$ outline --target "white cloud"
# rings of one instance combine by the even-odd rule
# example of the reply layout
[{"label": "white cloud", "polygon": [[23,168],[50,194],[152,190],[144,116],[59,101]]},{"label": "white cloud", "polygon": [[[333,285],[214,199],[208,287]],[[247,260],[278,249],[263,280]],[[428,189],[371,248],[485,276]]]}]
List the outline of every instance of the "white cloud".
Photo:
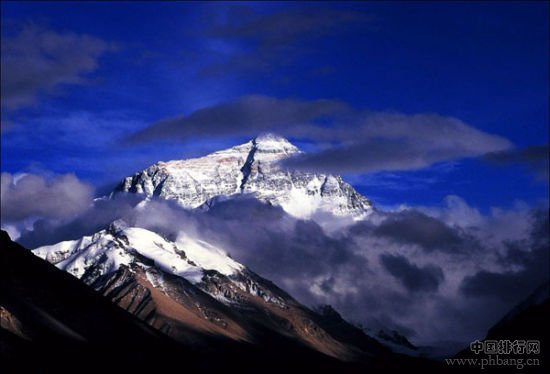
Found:
[{"label": "white cloud", "polygon": [[88,208],[91,202],[93,191],[92,187],[82,182],[75,176],[71,174],[59,176],[49,179],[33,174],[24,174],[14,175],[7,173],[1,173],[1,215],[2,223],[12,223],[24,221],[31,218],[67,219],[76,216]]}]

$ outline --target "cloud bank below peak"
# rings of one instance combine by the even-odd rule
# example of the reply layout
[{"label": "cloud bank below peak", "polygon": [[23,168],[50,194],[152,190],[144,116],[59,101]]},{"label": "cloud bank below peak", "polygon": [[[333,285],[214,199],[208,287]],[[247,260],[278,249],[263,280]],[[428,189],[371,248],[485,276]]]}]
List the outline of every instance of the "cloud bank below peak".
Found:
[{"label": "cloud bank below peak", "polygon": [[384,112],[374,112],[355,108],[343,101],[328,99],[309,100],[283,99],[259,95],[251,95],[196,110],[188,115],[158,121],[125,139],[132,144],[163,140],[184,141],[198,137],[253,136],[259,133],[270,132],[313,143],[319,151],[302,155],[285,161],[285,167],[342,174],[356,174],[392,170],[410,170],[423,168],[439,162],[507,151],[513,148],[513,144],[503,137],[482,131],[455,118],[432,114],[407,114]]},{"label": "cloud bank below peak", "polygon": [[[219,202],[206,212],[187,210],[170,201],[155,199],[140,205],[140,195],[122,194],[110,199],[98,199],[74,219],[64,221],[45,219],[34,222],[33,227],[22,231],[19,242],[30,248],[76,239],[99,231],[118,218],[133,226],[152,230],[172,240],[183,233],[225,249],[234,258],[278,285],[307,305],[331,304],[347,318],[373,328],[380,324],[391,328],[408,327],[409,337],[422,344],[444,339],[450,336],[459,341],[469,341],[482,334],[515,304],[548,278],[548,210],[518,206],[506,211],[496,209],[485,216],[457,196],[450,197],[444,206],[427,208],[411,207],[401,211],[377,212],[368,220],[355,223],[329,235],[318,222],[298,220],[285,214],[281,208],[264,204],[248,195]],[[435,241],[425,237],[426,230],[434,231]],[[403,225],[409,225],[408,232],[402,233]]]}]

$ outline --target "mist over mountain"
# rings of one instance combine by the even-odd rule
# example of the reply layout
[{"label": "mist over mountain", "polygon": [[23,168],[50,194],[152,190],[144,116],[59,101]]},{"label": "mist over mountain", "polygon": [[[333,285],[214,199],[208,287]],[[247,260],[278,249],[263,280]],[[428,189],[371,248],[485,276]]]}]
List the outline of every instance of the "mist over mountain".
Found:
[{"label": "mist over mountain", "polygon": [[[374,328],[396,329],[416,343],[429,344],[440,340],[451,331],[457,342],[466,342],[481,334],[505,312],[548,277],[544,264],[548,255],[544,227],[548,224],[543,212],[527,209],[483,215],[457,197],[449,197],[446,208],[432,209],[411,207],[396,211],[382,211],[337,176],[292,171],[279,162],[301,152],[285,139],[271,135],[197,159],[162,162],[124,179],[111,195],[94,201],[93,206],[78,217],[63,224],[53,224],[49,221],[36,221],[33,230],[23,232],[18,241],[33,248],[70,239],[82,244],[82,236],[94,237],[120,219],[126,226],[143,228],[158,234],[170,242],[181,243],[181,249],[198,242],[213,247],[275,283],[306,305],[331,304],[350,320]],[[103,272],[116,272],[122,264],[131,264],[130,260],[109,260],[98,253],[78,255],[77,244],[61,243],[48,249],[40,248],[35,252],[82,278],[90,266],[101,266]],[[469,320],[467,330],[456,319]],[[187,276],[197,280],[201,277],[191,271]],[[97,248],[110,247],[105,242]]]}]

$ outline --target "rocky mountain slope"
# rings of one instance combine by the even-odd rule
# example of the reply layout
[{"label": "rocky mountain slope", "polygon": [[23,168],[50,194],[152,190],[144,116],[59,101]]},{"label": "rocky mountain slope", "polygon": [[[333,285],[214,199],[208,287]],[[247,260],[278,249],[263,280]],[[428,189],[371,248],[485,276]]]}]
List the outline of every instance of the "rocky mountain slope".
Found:
[{"label": "rocky mountain slope", "polygon": [[[184,237],[172,242],[146,229],[126,226],[124,222],[116,221],[107,229],[81,239],[35,249],[34,253],[79,278],[146,322],[175,339],[184,343],[201,344],[200,335],[211,334],[236,341],[255,343],[261,342],[266,332],[283,335],[324,354],[344,360],[359,360],[366,354],[387,355],[390,351],[382,345],[342,319],[338,325],[327,324],[325,317],[306,308],[271,282],[261,277],[232,259],[220,249],[202,241]],[[347,332],[341,332],[345,324]]]}]

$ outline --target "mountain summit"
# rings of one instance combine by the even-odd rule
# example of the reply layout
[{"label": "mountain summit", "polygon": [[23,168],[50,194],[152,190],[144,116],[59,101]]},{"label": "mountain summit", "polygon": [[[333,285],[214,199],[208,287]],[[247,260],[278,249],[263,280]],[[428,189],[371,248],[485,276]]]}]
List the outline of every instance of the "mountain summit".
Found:
[{"label": "mountain summit", "polygon": [[316,212],[328,212],[337,216],[349,216],[360,220],[372,211],[372,203],[338,176],[285,169],[280,164],[280,160],[301,154],[300,150],[286,139],[273,134],[264,134],[245,143],[198,158],[193,159],[159,162],[123,180],[115,191],[143,194],[149,198],[155,196],[175,201],[185,208],[200,208],[207,209],[219,199],[240,194],[253,194],[261,201],[281,207],[288,213],[298,218],[311,218]]}]

